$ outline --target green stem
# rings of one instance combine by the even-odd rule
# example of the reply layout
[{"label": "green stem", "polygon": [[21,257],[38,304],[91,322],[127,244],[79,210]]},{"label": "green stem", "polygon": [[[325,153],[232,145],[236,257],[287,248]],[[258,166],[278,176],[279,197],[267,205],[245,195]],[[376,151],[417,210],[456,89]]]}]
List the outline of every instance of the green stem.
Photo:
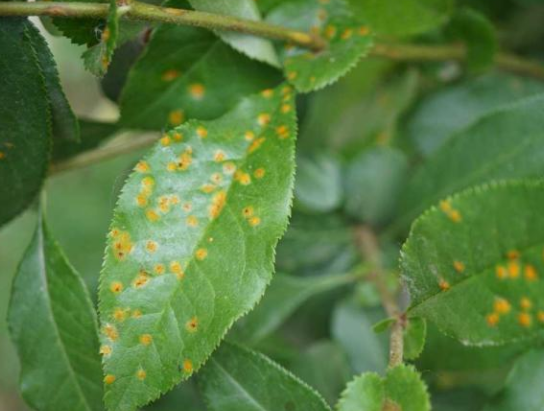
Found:
[{"label": "green stem", "polygon": [[[176,24],[199,27],[215,30],[222,30],[239,32],[288,42],[295,45],[318,51],[324,49],[326,45],[325,41],[319,36],[257,21],[253,21],[224,15],[188,10],[163,7],[141,3],[137,1],[131,1],[119,8],[121,18],[125,19]],[[0,16],[44,16],[74,18],[103,18],[107,17],[109,7],[108,3],[52,2],[40,1],[31,3],[13,1],[15,2],[0,2]]]}]

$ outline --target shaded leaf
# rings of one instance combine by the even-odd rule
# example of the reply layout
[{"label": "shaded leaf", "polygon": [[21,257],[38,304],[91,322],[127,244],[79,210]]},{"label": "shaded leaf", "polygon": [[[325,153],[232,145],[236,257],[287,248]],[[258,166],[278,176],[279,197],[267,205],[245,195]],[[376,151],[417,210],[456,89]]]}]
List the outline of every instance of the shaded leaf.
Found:
[{"label": "shaded leaf", "polygon": [[484,117],[462,132],[454,136],[421,167],[417,171],[407,185],[399,207],[401,212],[396,223],[396,228],[408,226],[417,215],[446,196],[469,187],[494,180],[517,178],[538,177],[544,175],[544,118],[541,114],[544,109],[544,95],[526,99],[519,103],[494,112]]},{"label": "shaded leaf", "polygon": [[[80,45],[86,45],[89,47],[96,45],[100,42],[101,32],[105,25],[104,19],[91,18],[87,19],[76,19],[70,18],[56,17],[52,19],[54,25],[67,37],[74,43]],[[99,3],[107,3],[109,0],[98,0]],[[85,0],[76,0],[73,2],[85,2]]]},{"label": "shaded leaf", "polygon": [[356,280],[355,275],[333,275],[302,278],[277,274],[265,296],[253,312],[241,319],[234,330],[234,338],[246,345],[254,345],[274,331],[305,302],[314,296],[350,283]]},{"label": "shaded leaf", "polygon": [[425,345],[426,335],[426,322],[423,318],[415,317],[408,318],[406,326],[404,330],[404,358],[407,360],[413,360],[419,357],[423,350]]},{"label": "shaded leaf", "polygon": [[337,407],[337,411],[358,411],[362,410],[369,411],[382,411],[385,400],[385,387],[382,379],[378,374],[372,373],[366,373],[357,377],[348,384],[339,401]]},{"label": "shaded leaf", "polygon": [[539,275],[544,268],[542,257],[544,242],[544,222],[539,216],[539,211],[544,198],[544,186],[539,183],[504,183],[473,189],[447,200],[442,201],[439,208],[434,207],[415,222],[408,240],[403,248],[401,263],[402,272],[410,291],[412,302],[410,312],[433,321],[441,331],[462,341],[466,344],[488,345],[509,342],[542,334],[544,319],[544,307],[540,304],[543,286]]},{"label": "shaded leaf", "polygon": [[332,0],[325,2],[320,2],[313,0],[298,0],[281,4],[268,14],[267,19],[271,23],[301,31],[319,33],[328,43],[325,49],[317,53],[304,49],[288,45],[281,50],[280,56],[283,60],[286,76],[293,85],[301,92],[308,92],[322,88],[336,81],[354,67],[360,59],[368,53],[373,43],[368,27],[354,17],[344,0]]},{"label": "shaded leaf", "polygon": [[202,29],[169,25],[162,25],[154,31],[146,49],[131,71],[120,99],[122,126],[146,129],[161,129],[166,126],[171,127],[177,126],[187,119],[194,118],[207,120],[216,118],[230,109],[244,97],[248,95],[278,84],[280,78],[276,70],[259,62],[253,61],[231,49],[212,33]]},{"label": "shaded leaf", "polygon": [[199,382],[202,387],[202,392],[210,411],[277,411],[278,409],[304,411],[326,411],[330,409],[318,393],[286,370],[263,355],[224,342],[207,364],[199,375]]},{"label": "shaded leaf", "polygon": [[1,18],[0,23],[0,48],[2,52],[0,63],[0,142],[0,197],[2,201],[0,207],[0,225],[10,220],[26,208],[37,195],[43,183],[46,174],[51,141],[51,133],[46,85],[32,41],[36,35],[27,20],[12,18]]},{"label": "shaded leaf", "polygon": [[[263,38],[246,34],[231,32],[219,32],[219,36],[227,43],[235,49],[253,59],[278,67],[280,66],[278,57],[271,41]],[[196,10],[224,15],[233,16],[249,20],[261,21],[261,16],[255,0],[189,0],[190,3]]]},{"label": "shaded leaf", "polygon": [[232,111],[218,120],[207,122],[192,121],[167,133],[138,164],[124,186],[115,211],[107,246],[99,296],[103,343],[111,347],[111,352],[103,361],[107,386],[105,401],[110,410],[131,410],[156,398],[201,367],[235,320],[250,310],[261,297],[272,276],[274,247],[286,228],[292,192],[294,167],[294,145],[296,130],[293,90],[287,85],[244,100]]},{"label": "shaded leaf", "polygon": [[97,324],[93,306],[83,281],[67,260],[62,251],[53,239],[42,219],[39,218],[37,229],[18,269],[13,285],[8,319],[12,338],[18,351],[21,365],[21,389],[23,397],[32,408],[42,411],[102,410],[102,377],[98,352]]}]

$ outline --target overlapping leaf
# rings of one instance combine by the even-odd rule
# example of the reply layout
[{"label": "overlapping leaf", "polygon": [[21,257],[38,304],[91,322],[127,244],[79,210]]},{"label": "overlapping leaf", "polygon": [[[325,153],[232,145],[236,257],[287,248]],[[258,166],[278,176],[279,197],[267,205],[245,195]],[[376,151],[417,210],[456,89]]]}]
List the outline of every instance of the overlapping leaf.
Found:
[{"label": "overlapping leaf", "polygon": [[23,258],[14,281],[8,320],[11,334],[19,355],[21,366],[21,394],[32,408],[41,411],[71,411],[75,410],[96,411],[102,410],[102,379],[98,349],[97,327],[94,309],[83,281],[71,266],[40,218],[33,239]]},{"label": "overlapping leaf", "polygon": [[322,398],[312,389],[286,370],[263,355],[224,342],[202,371],[199,381],[202,387],[203,394],[210,411],[274,411],[281,410],[316,411],[326,411],[331,410]]},{"label": "overlapping leaf", "polygon": [[324,38],[327,43],[325,49],[317,53],[304,49],[288,45],[281,51],[286,75],[290,82],[301,92],[308,92],[322,88],[336,81],[354,67],[361,57],[367,54],[372,44],[372,38],[369,28],[356,18],[352,14],[344,0],[319,1],[315,0],[296,0],[283,3],[275,8],[267,17],[267,21],[279,25],[302,31],[311,32]]},{"label": "overlapping leaf", "polygon": [[466,343],[483,345],[497,344],[542,335],[544,328],[544,308],[541,296],[544,291],[542,276],[544,265],[542,257],[544,248],[544,219],[539,215],[544,199],[544,186],[540,183],[503,183],[467,191],[461,195],[441,202],[439,208],[434,208],[417,220],[403,249],[401,264],[403,274],[410,291],[412,302],[410,312],[431,320],[444,332]]},{"label": "overlapping leaf", "polygon": [[131,410],[154,399],[180,381],[188,377],[203,364],[235,320],[251,309],[261,297],[272,276],[274,247],[285,229],[292,195],[296,127],[293,90],[289,85],[243,100],[234,110],[218,120],[207,122],[192,121],[167,133],[137,166],[125,185],[116,208],[106,252],[100,290],[101,337],[103,345],[107,408],[111,410]]},{"label": "overlapping leaf", "polygon": [[34,46],[35,33],[25,19],[3,18],[0,21],[0,47],[2,54],[0,61],[0,195],[2,201],[0,205],[0,224],[5,223],[26,208],[40,190],[46,173],[51,141],[51,128],[49,120],[49,105],[46,86]]}]

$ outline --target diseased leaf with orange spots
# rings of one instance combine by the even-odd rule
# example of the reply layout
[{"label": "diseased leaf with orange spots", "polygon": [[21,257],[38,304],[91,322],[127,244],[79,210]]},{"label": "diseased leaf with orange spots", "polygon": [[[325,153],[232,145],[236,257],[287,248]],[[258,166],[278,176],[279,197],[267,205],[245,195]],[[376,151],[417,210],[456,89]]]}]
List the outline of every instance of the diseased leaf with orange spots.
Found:
[{"label": "diseased leaf with orange spots", "polygon": [[132,410],[156,398],[199,369],[219,343],[234,321],[251,309],[261,297],[272,276],[275,245],[285,230],[292,197],[296,127],[293,89],[288,85],[243,100],[234,110],[217,120],[207,122],[191,121],[165,134],[146,157],[140,161],[124,186],[115,211],[100,282],[101,341],[104,347],[109,347],[103,358],[104,371],[107,376],[105,401],[109,410]]},{"label": "diseased leaf with orange spots", "polygon": [[426,318],[434,322],[441,331],[460,340],[466,344],[489,345],[510,342],[542,335],[544,330],[544,307],[541,296],[544,292],[544,220],[540,214],[544,200],[544,184],[539,182],[509,182],[476,188],[444,201],[427,212],[414,223],[410,236],[403,248],[401,263],[402,273],[410,291],[412,302],[408,313]]},{"label": "diseased leaf with orange spots", "polygon": [[225,342],[210,359],[199,375],[198,380],[201,390],[209,411],[271,411],[286,410],[309,411],[331,411],[324,400],[316,391],[285,369],[262,354]]},{"label": "diseased leaf with orange spots", "polygon": [[321,36],[327,43],[325,49],[319,52],[314,52],[288,44],[281,45],[280,56],[283,61],[286,78],[301,92],[308,92],[320,89],[333,83],[355,66],[360,59],[368,53],[373,43],[372,36],[368,27],[352,14],[345,0],[297,0],[285,2],[272,10],[267,17],[268,22]]},{"label": "diseased leaf with orange spots", "polygon": [[32,409],[43,411],[103,411],[101,373],[95,311],[86,287],[79,275],[69,263],[40,216],[34,236],[18,268],[13,284],[8,317],[11,337],[17,349],[21,365],[20,387],[23,397]]}]

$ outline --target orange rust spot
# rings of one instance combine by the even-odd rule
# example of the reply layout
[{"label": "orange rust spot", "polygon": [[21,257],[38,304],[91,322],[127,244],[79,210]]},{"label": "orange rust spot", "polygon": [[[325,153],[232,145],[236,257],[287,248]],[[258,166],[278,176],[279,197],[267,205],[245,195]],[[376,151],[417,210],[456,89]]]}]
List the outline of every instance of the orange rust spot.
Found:
[{"label": "orange rust spot", "polygon": [[189,91],[192,97],[195,99],[199,100],[203,98],[205,94],[205,86],[199,83],[194,83],[189,86]]},{"label": "orange rust spot", "polygon": [[509,302],[502,298],[500,298],[495,300],[494,305],[494,311],[498,314],[506,314],[511,311],[511,306]]},{"label": "orange rust spot", "polygon": [[161,275],[164,274],[165,270],[165,268],[164,264],[160,263],[154,266],[154,271],[157,275]]},{"label": "orange rust spot", "polygon": [[535,267],[531,265],[526,265],[524,269],[524,276],[527,281],[535,281],[538,277],[537,272]]},{"label": "orange rust spot", "polygon": [[185,114],[184,114],[183,110],[174,110],[169,113],[168,120],[170,124],[170,125],[175,126],[182,124],[185,118]]},{"label": "orange rust spot", "polygon": [[141,310],[137,309],[132,312],[132,318],[139,319],[137,318],[141,318],[142,314]]},{"label": "orange rust spot", "polygon": [[221,191],[214,195],[212,199],[212,203],[209,208],[209,215],[211,219],[214,219],[218,217],[223,209],[226,203],[227,195],[225,191]]},{"label": "orange rust spot", "polygon": [[217,150],[214,155],[214,161],[217,162],[221,162],[225,160],[226,158],[226,156],[224,152],[220,150]]},{"label": "orange rust spot", "polygon": [[255,178],[260,179],[264,177],[265,173],[265,169],[264,168],[260,168],[256,170],[255,169],[254,176]]},{"label": "orange rust spot", "polygon": [[193,365],[191,360],[187,359],[183,361],[183,370],[187,373],[191,373],[193,370]]},{"label": "orange rust spot", "polygon": [[112,384],[114,381],[115,383],[116,377],[113,375],[109,374],[104,377],[104,383],[108,385]]},{"label": "orange rust spot", "polygon": [[254,212],[254,208],[251,206],[246,206],[242,211],[242,213],[245,218],[249,218],[249,217],[253,216]]},{"label": "orange rust spot", "polygon": [[507,265],[509,277],[513,279],[517,279],[519,277],[520,273],[520,266],[519,262],[515,260],[512,260],[508,262],[508,267]]},{"label": "orange rust spot", "polygon": [[174,80],[180,76],[181,75],[180,71],[173,69],[168,69],[170,70],[166,70],[162,75],[161,78],[163,81],[170,82]]},{"label": "orange rust spot", "polygon": [[192,333],[196,332],[198,327],[198,321],[197,317],[192,317],[186,324],[186,330]]},{"label": "orange rust spot", "polygon": [[451,286],[448,281],[447,281],[443,279],[439,281],[439,287],[442,291],[446,291],[450,289],[451,287]]},{"label": "orange rust spot", "polygon": [[514,260],[515,259],[519,259],[520,257],[520,252],[516,250],[509,250],[506,255],[508,259]]},{"label": "orange rust spot", "polygon": [[145,379],[147,375],[146,371],[142,370],[144,369],[139,369],[137,373],[137,377],[139,380],[143,380]]},{"label": "orange rust spot", "polygon": [[524,310],[530,310],[532,306],[532,303],[529,298],[525,297],[523,297],[520,301],[520,307]]},{"label": "orange rust spot", "polygon": [[261,95],[266,98],[270,98],[272,97],[274,93],[273,89],[266,89],[261,92]]},{"label": "orange rust spot", "polygon": [[111,355],[112,351],[112,350],[111,346],[107,345],[101,345],[99,353],[102,355],[107,356]]},{"label": "orange rust spot", "polygon": [[328,25],[325,29],[324,34],[326,38],[330,40],[334,38],[336,35],[337,31],[336,27],[332,25]]},{"label": "orange rust spot", "polygon": [[147,284],[149,280],[149,278],[146,272],[142,270],[142,272],[141,270],[133,283],[133,286],[137,288],[141,288]]},{"label": "orange rust spot", "polygon": [[196,131],[198,136],[203,139],[207,137],[208,136],[208,132],[206,128],[202,126],[199,126]]},{"label": "orange rust spot", "polygon": [[224,174],[229,175],[235,174],[236,168],[235,164],[231,162],[228,162],[223,165],[223,170]]},{"label": "orange rust spot", "polygon": [[288,137],[289,135],[289,130],[287,126],[283,125],[280,126],[276,128],[276,132],[278,136],[280,139],[284,139]]},{"label": "orange rust spot", "polygon": [[118,293],[122,292],[123,288],[123,287],[122,283],[118,282],[112,282],[110,286],[110,290],[114,293],[118,294]]},{"label": "orange rust spot", "polygon": [[521,326],[527,328],[531,326],[532,324],[532,318],[530,314],[526,313],[520,313],[518,316],[518,321]]},{"label": "orange rust spot", "polygon": [[153,253],[157,251],[158,249],[158,243],[154,242],[156,241],[147,241],[146,246],[146,250],[151,253]]},{"label": "orange rust spot", "polygon": [[171,143],[171,138],[169,136],[165,135],[160,140],[161,145],[165,147],[170,145]]},{"label": "orange rust spot", "polygon": [[496,265],[496,271],[495,269],[496,276],[497,278],[502,280],[506,278],[508,275],[507,269],[503,266],[498,265],[497,267]]},{"label": "orange rust spot", "polygon": [[183,134],[179,132],[174,132],[172,135],[172,137],[174,140],[178,142],[183,140]]},{"label": "orange rust spot", "polygon": [[139,338],[140,343],[143,345],[150,345],[153,339],[151,335],[149,334],[142,334]]},{"label": "orange rust spot", "polygon": [[361,26],[358,31],[359,35],[364,36],[369,35],[370,33],[370,28],[366,26]]},{"label": "orange rust spot", "polygon": [[286,114],[290,112],[292,109],[291,105],[287,104],[283,104],[281,108],[282,113]]},{"label": "orange rust spot", "polygon": [[138,162],[135,168],[136,170],[137,171],[141,173],[145,173],[150,171],[150,167],[148,163],[147,162],[142,160]]},{"label": "orange rust spot", "polygon": [[454,261],[453,265],[455,270],[459,273],[461,273],[465,271],[465,267],[464,263],[463,263],[459,261]]},{"label": "orange rust spot", "polygon": [[114,319],[119,322],[123,322],[126,318],[126,310],[124,310],[120,308],[116,308],[114,311],[113,316]]},{"label": "orange rust spot", "polygon": [[196,258],[201,261],[205,259],[207,257],[208,253],[206,249],[202,248],[201,248],[196,251]]},{"label": "orange rust spot", "polygon": [[271,120],[271,116],[269,114],[265,113],[261,113],[258,117],[258,124],[262,126],[264,126],[269,124]]},{"label": "orange rust spot", "polygon": [[537,314],[537,317],[539,322],[544,323],[544,311],[540,310],[539,310]]},{"label": "orange rust spot", "polygon": [[261,219],[259,217],[255,216],[249,219],[249,224],[254,227],[260,225],[261,223]]},{"label": "orange rust spot", "polygon": [[102,329],[103,334],[112,341],[114,341],[118,339],[119,335],[117,330],[116,327],[110,324],[106,324]]},{"label": "orange rust spot", "polygon": [[353,33],[353,29],[349,28],[342,33],[341,38],[344,40],[346,40],[352,37]]},{"label": "orange rust spot", "polygon": [[192,215],[191,215],[186,218],[186,224],[191,227],[197,227],[198,225],[198,219],[196,216]]},{"label": "orange rust spot", "polygon": [[252,143],[248,148],[248,153],[252,153],[261,147],[261,146],[265,141],[266,139],[263,137],[260,138],[255,140]]},{"label": "orange rust spot", "polygon": [[493,327],[497,325],[499,321],[499,315],[495,313],[494,313],[487,315],[486,319],[487,323],[490,327]]},{"label": "orange rust spot", "polygon": [[255,133],[251,131],[247,131],[244,135],[245,140],[248,141],[253,141],[255,137]]}]

